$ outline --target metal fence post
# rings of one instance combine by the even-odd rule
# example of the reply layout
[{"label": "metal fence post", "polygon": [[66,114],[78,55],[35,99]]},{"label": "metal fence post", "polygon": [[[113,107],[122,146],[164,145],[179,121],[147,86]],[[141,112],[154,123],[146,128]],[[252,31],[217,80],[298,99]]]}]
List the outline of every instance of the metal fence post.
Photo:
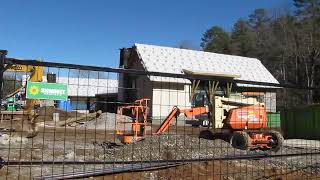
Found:
[{"label": "metal fence post", "polygon": [[[5,59],[7,54],[7,50],[0,50],[0,104],[2,104],[3,92],[3,76],[5,69]],[[1,113],[1,109],[0,107],[0,111]]]}]

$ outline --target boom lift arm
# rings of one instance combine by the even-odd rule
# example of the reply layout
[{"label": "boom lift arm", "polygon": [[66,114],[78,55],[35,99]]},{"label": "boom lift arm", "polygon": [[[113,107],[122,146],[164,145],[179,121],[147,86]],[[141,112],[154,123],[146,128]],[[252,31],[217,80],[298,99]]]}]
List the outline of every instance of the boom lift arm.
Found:
[{"label": "boom lift arm", "polygon": [[205,107],[193,107],[189,109],[180,109],[176,106],[174,106],[172,110],[162,123],[155,133],[154,134],[154,135],[158,135],[166,131],[169,127],[175,118],[176,120],[180,113],[184,113],[185,116],[189,118],[191,118],[194,116],[200,115],[209,112],[207,108]]}]

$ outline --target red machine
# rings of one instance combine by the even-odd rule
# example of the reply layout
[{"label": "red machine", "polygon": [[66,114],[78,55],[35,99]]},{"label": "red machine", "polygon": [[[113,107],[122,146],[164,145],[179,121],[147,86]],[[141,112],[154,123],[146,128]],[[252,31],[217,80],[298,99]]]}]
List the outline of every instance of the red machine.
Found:
[{"label": "red machine", "polygon": [[261,149],[270,149],[275,151],[279,150],[283,143],[283,136],[279,132],[270,130],[267,129],[267,121],[268,121],[266,112],[265,107],[258,105],[253,105],[249,106],[245,106],[240,108],[231,109],[225,121],[225,128],[232,130],[232,135],[230,132],[232,146],[243,150],[260,148]]},{"label": "red machine", "polygon": [[[229,110],[227,118],[224,122],[224,126],[221,130],[225,135],[229,136],[230,141],[233,147],[244,150],[251,149],[270,149],[275,151],[279,150],[283,143],[283,138],[281,134],[277,131],[267,130],[267,115],[266,111],[264,107],[259,105],[252,105],[250,106],[245,106],[240,108],[236,108]],[[172,122],[180,113],[184,113],[185,117],[191,118],[201,114],[208,113],[208,109],[205,107],[196,107],[188,109],[182,109],[182,110],[175,106],[161,125],[158,129],[154,134],[158,135],[166,131]]]},{"label": "red machine", "polygon": [[[136,100],[133,105],[122,106],[118,107],[117,113],[121,115],[123,115],[125,110],[129,110],[131,115],[132,115],[132,122],[127,122],[122,120],[121,118],[117,119],[117,128],[116,133],[120,139],[122,143],[126,143],[125,144],[137,141],[144,139],[146,134],[147,116],[149,111],[148,104],[150,100],[151,99],[139,99],[141,100]],[[125,129],[129,127],[127,126],[131,126],[131,129],[128,133]]]},{"label": "red machine", "polygon": [[[259,149],[270,149],[275,151],[279,150],[283,143],[283,137],[279,132],[275,131],[267,130],[267,114],[265,108],[258,104],[231,109],[228,111],[228,115],[224,122],[224,127],[220,130],[229,137],[231,145],[242,150],[261,148]],[[124,109],[131,109],[133,117],[133,122],[128,122],[131,124],[132,128],[131,132],[127,133],[117,130],[117,133],[123,143],[129,143],[144,139],[146,134],[148,107],[149,98],[135,101],[136,105],[124,106],[118,108],[118,113],[122,114]],[[176,106],[175,106],[153,135],[158,135],[166,131],[174,120],[182,113],[189,118],[210,112],[206,107],[195,107],[188,109],[180,109]]]},{"label": "red machine", "polygon": [[[147,116],[149,111],[148,104],[151,99],[141,99],[135,101],[132,105],[122,106],[118,107],[118,114],[123,115],[125,110],[129,110],[131,115],[132,121],[130,122],[124,122],[120,117],[117,121],[117,128],[116,133],[121,141],[122,143],[126,144],[138,141],[144,139],[146,135],[147,120]],[[172,122],[180,113],[184,113],[187,117],[191,118],[193,115],[197,115],[202,114],[208,112],[205,107],[200,107],[182,110],[175,106],[157,130],[153,135],[158,135],[164,132],[168,129]],[[128,125],[130,130],[125,130]]]}]

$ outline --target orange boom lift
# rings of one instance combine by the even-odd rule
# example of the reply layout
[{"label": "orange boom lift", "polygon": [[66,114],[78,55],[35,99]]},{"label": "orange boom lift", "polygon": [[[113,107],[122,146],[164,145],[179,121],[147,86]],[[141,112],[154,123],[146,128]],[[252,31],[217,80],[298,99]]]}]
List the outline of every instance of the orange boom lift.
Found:
[{"label": "orange boom lift", "polygon": [[[240,76],[239,75],[225,74],[212,74],[184,70],[186,74],[190,74],[196,76],[201,76],[205,75],[224,79],[226,91],[225,96],[219,97],[215,95],[220,81],[205,81],[201,82],[206,86],[206,95],[209,103],[206,107],[204,104],[204,97],[200,107],[193,107],[186,109],[179,109],[176,105],[174,107],[153,135],[158,135],[166,131],[170,125],[181,113],[190,118],[203,114],[208,114],[208,120],[207,121],[212,123],[212,128],[202,132],[202,134],[209,135],[213,135],[218,131],[220,132],[229,139],[232,146],[239,149],[247,150],[258,149],[278,151],[283,143],[283,137],[279,132],[267,129],[267,124],[268,120],[265,106],[254,98],[243,98],[239,99],[230,97],[232,86],[233,85],[231,80]],[[133,116],[133,121],[128,123],[131,125],[131,130],[127,133],[118,129],[116,133],[120,136],[122,143],[129,143],[144,139],[146,134],[147,118],[149,110],[148,104],[149,99],[136,100],[134,105],[119,107],[118,112],[119,114],[123,114],[123,109],[130,109]],[[192,80],[190,99],[195,99],[200,81],[201,80]]]},{"label": "orange boom lift", "polygon": [[[118,114],[123,115],[126,110],[129,110],[131,113],[132,122],[128,122],[124,121],[122,117],[117,120],[117,128],[116,133],[121,141],[122,143],[126,144],[142,140],[146,137],[147,118],[149,110],[148,106],[150,99],[142,99],[134,101],[133,105],[122,106],[118,107]],[[172,123],[174,119],[178,117],[180,113],[183,113],[186,117],[191,118],[195,115],[199,115],[208,112],[205,107],[199,107],[188,109],[180,110],[176,105],[169,114],[161,124],[160,126],[153,135],[160,135],[161,133],[166,132],[169,127]],[[125,130],[129,128],[131,130]]]},{"label": "orange boom lift", "polygon": [[[151,99],[139,99],[141,100],[136,100],[132,105],[120,106],[118,108],[117,113],[121,115],[124,115],[125,111],[129,111],[130,115],[131,113],[132,122],[127,122],[122,119],[123,118],[118,118],[116,124],[116,133],[120,139],[122,143],[126,144],[129,143],[138,141],[144,139],[146,134],[147,118],[149,110],[148,104],[150,100]],[[127,129],[132,129],[130,130],[125,130]]]},{"label": "orange boom lift", "polygon": [[[257,149],[257,148],[265,150],[270,149],[276,151],[278,151],[282,145],[283,141],[282,135],[278,131],[267,130],[267,116],[265,108],[261,105],[252,105],[231,109],[229,111],[227,117],[224,122],[224,126],[221,130],[223,134],[229,136],[231,145],[236,148],[245,150],[250,149]],[[132,122],[128,122],[118,121],[117,124],[124,124],[122,127],[129,123],[132,129],[127,132],[117,129],[117,134],[121,140],[122,143],[126,144],[142,140],[146,137],[147,116],[149,111],[148,105],[149,99],[143,99],[135,101],[134,105],[124,106],[118,107],[118,114],[123,114],[124,110],[126,109],[130,110],[133,116]],[[176,106],[174,106],[171,111],[156,131],[151,135],[159,135],[167,131],[169,127],[172,123],[180,114],[184,114],[186,117],[191,118],[198,115],[209,113],[208,108],[204,107],[193,107],[189,109],[180,109]]]}]

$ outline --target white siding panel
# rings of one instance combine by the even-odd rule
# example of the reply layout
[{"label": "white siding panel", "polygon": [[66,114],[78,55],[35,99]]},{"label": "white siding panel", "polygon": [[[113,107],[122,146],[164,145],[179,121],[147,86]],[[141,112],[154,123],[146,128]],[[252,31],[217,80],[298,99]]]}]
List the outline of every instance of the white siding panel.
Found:
[{"label": "white siding panel", "polygon": [[155,118],[162,118],[167,116],[174,106],[177,106],[182,109],[191,107],[191,103],[189,99],[189,85],[183,85],[183,89],[178,89],[180,90],[173,89],[161,88],[153,89],[153,93],[152,116]]}]

